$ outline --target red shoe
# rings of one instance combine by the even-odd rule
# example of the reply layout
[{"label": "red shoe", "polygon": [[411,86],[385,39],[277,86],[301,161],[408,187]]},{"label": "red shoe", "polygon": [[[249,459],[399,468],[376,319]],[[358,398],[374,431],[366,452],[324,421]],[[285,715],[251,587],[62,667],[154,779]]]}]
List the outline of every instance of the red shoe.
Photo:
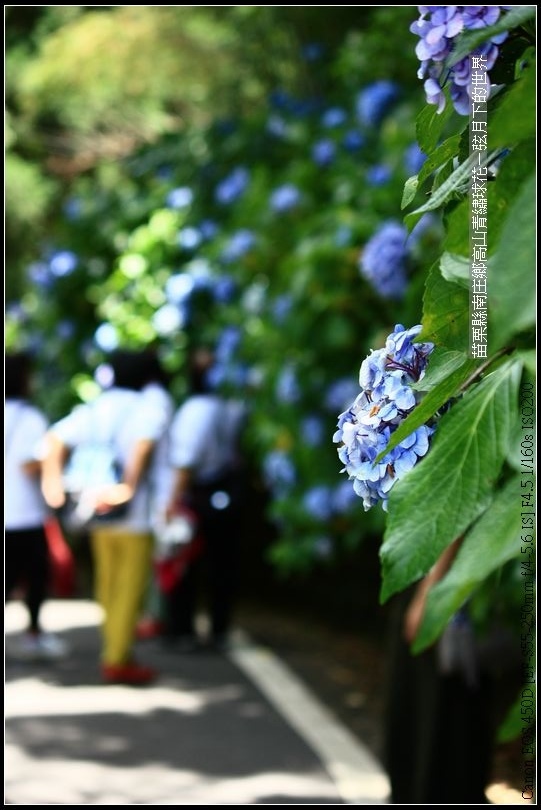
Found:
[{"label": "red shoe", "polygon": [[105,683],[110,684],[143,685],[150,683],[155,680],[157,676],[157,672],[152,668],[131,662],[120,665],[102,665],[102,676]]},{"label": "red shoe", "polygon": [[160,621],[151,617],[145,617],[140,620],[136,628],[136,637],[140,640],[146,640],[161,636],[164,631],[164,624]]}]

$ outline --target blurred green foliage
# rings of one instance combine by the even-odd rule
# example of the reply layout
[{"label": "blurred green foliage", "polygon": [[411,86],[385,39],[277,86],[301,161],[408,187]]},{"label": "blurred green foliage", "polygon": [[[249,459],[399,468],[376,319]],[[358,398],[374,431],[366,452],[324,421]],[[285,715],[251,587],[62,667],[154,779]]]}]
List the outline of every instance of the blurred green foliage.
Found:
[{"label": "blurred green foliage", "polygon": [[[338,477],[336,450],[331,441],[337,415],[353,391],[360,360],[397,321],[418,319],[422,290],[421,253],[437,255],[438,225],[411,254],[408,291],[402,300],[387,300],[360,276],[359,263],[362,247],[384,219],[400,217],[400,191],[408,174],[404,155],[414,142],[414,114],[420,91],[414,76],[415,57],[403,35],[407,9],[332,9],[301,9],[245,7],[216,8],[144,7],[32,11],[26,32],[23,11],[11,6],[7,15],[11,161],[27,159],[49,196],[33,194],[34,225],[14,194],[8,194],[7,217],[11,234],[7,273],[7,345],[22,342],[39,350],[43,403],[52,418],[96,390],[93,373],[106,356],[102,335],[128,346],[158,345],[179,402],[184,392],[183,364],[193,341],[217,342],[225,329],[238,328],[241,338],[223,384],[237,389],[251,401],[250,450],[261,469],[270,453],[284,452],[295,471],[295,485],[271,499],[270,517],[280,526],[272,557],[281,572],[305,569],[359,543],[363,536],[382,532],[381,514],[361,515],[355,496],[339,509],[330,505],[335,489],[350,486]],[[393,87],[374,120],[360,120],[359,95],[379,80]],[[219,202],[218,190],[236,170],[247,174],[247,188],[229,203]],[[188,315],[169,292],[179,274],[190,278],[197,288],[190,298]],[[291,187],[300,199],[289,210],[272,210],[272,194]],[[249,231],[255,244],[234,258],[225,258],[238,235]],[[318,518],[304,500],[319,488],[329,503]],[[291,374],[300,396],[277,392],[284,372]],[[190,189],[189,204],[171,207],[168,196],[177,189]],[[217,301],[215,287],[233,285],[234,291]],[[313,430],[312,446],[301,437],[304,421]],[[329,404],[332,387],[341,384],[346,392]],[[216,230],[212,238],[200,236],[207,221]],[[13,176],[13,188],[22,188],[23,172]]]},{"label": "blurred green foliage", "polygon": [[[219,346],[221,388],[247,400],[251,409],[246,448],[269,495],[269,518],[278,530],[270,555],[277,572],[288,574],[343,559],[368,538],[381,542],[382,602],[420,578],[458,534],[466,537],[455,566],[432,596],[417,648],[431,644],[465,598],[473,601],[478,622],[517,603],[520,513],[519,390],[533,379],[535,338],[535,155],[534,52],[521,27],[501,52],[507,80],[489,106],[489,131],[495,150],[510,149],[488,188],[490,248],[489,356],[482,362],[468,355],[469,202],[467,192],[467,122],[449,108],[441,115],[425,103],[409,26],[417,14],[415,7],[12,7],[7,7],[6,347],[26,346],[38,351],[41,402],[52,419],[97,390],[95,374],[113,346],[158,346],[178,403],[185,394],[184,364],[190,346],[202,342]],[[425,396],[395,439],[436,417],[439,425],[429,454],[392,489],[387,519],[378,507],[366,513],[341,471],[332,437],[338,416],[358,394],[358,368],[371,349],[380,348],[396,323],[423,325],[422,337],[438,347],[423,383]],[[361,272],[364,248],[383,223],[425,224],[407,243],[406,283],[403,293],[389,297]]]}]

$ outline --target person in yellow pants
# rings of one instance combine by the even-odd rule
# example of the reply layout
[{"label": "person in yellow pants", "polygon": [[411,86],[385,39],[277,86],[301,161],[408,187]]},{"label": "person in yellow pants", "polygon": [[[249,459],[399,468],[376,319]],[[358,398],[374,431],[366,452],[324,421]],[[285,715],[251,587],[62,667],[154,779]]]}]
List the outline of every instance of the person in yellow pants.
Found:
[{"label": "person in yellow pants", "polygon": [[[93,493],[94,510],[100,515],[89,526],[91,550],[93,555],[96,599],[103,609],[101,664],[102,677],[105,683],[147,684],[154,680],[157,673],[150,667],[139,664],[133,654],[137,622],[142,609],[151,571],[151,560],[153,547],[152,514],[155,450],[167,427],[162,408],[155,407],[140,391],[145,381],[140,353],[118,351],[110,359],[115,383],[91,402],[77,407],[50,428],[45,438],[42,468],[42,490],[48,505],[55,510],[61,508],[66,500],[63,477],[64,463],[70,452],[79,445],[93,440],[113,442],[122,471],[122,480]],[[124,503],[125,508],[121,516],[115,516],[114,508]]]},{"label": "person in yellow pants", "polygon": [[145,592],[148,582],[153,550],[153,534],[140,534],[135,537],[129,532],[111,526],[93,530],[91,534],[92,551],[95,564],[95,598],[103,609],[104,615],[102,628],[103,644],[102,662],[105,667],[114,668],[128,661],[134,641],[135,628],[141,611],[141,594]]}]

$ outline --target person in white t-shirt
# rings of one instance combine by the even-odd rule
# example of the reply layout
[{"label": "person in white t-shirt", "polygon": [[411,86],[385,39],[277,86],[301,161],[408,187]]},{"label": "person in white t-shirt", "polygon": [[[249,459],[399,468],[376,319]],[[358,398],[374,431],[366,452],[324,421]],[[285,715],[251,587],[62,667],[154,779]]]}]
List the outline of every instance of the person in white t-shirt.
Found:
[{"label": "person in white t-shirt", "polygon": [[40,471],[39,448],[48,426],[48,418],[30,399],[32,364],[30,355],[24,352],[5,354],[5,492],[4,503],[5,525],[5,601],[9,600],[19,587],[24,587],[24,600],[29,614],[29,623],[27,631],[12,650],[19,657],[30,659],[49,659],[61,657],[67,652],[67,646],[63,640],[53,634],[44,632],[41,623],[41,609],[47,598],[50,580],[50,560],[44,524],[50,514],[40,489]]},{"label": "person in white t-shirt", "polygon": [[168,517],[173,517],[180,504],[195,512],[202,541],[203,553],[189,565],[181,581],[167,596],[166,639],[187,650],[199,645],[195,626],[197,595],[202,570],[206,569],[208,584],[211,646],[221,650],[227,644],[238,583],[241,527],[244,487],[244,473],[239,450],[241,433],[246,415],[244,404],[220,396],[209,384],[209,373],[214,361],[212,351],[202,348],[194,351],[190,361],[190,395],[175,413],[170,431],[170,461],[175,473],[167,510]]},{"label": "person in white t-shirt", "polygon": [[[146,684],[154,680],[157,674],[151,667],[141,665],[135,660],[133,651],[137,621],[141,612],[151,570],[153,544],[152,521],[152,469],[154,452],[166,428],[163,410],[144,397],[140,390],[144,382],[141,352],[117,351],[109,357],[114,375],[113,386],[99,395],[93,402],[78,406],[68,415],[53,425],[47,434],[43,470],[42,486],[47,502],[52,508],[59,509],[65,502],[62,477],[63,465],[70,451],[79,444],[96,437],[96,431],[113,438],[123,470],[122,483],[112,485],[103,493],[99,505],[100,521],[92,524],[89,531],[94,564],[95,590],[96,599],[103,609],[101,667],[104,683]],[[127,502],[127,513],[119,518],[107,517],[109,508],[121,502]]]}]

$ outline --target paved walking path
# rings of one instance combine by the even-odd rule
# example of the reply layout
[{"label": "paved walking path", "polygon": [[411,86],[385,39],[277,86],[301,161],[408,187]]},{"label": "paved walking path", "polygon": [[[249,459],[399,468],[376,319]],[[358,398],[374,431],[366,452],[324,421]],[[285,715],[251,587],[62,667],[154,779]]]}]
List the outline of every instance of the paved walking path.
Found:
[{"label": "paved walking path", "polygon": [[43,613],[44,625],[70,643],[71,655],[54,663],[31,663],[14,660],[9,653],[26,620],[23,606],[16,601],[6,605],[5,728],[5,804],[208,804],[386,804],[389,784],[381,766],[368,751],[270,650],[255,645],[240,630],[235,632],[231,650],[224,654],[205,652],[183,654],[166,650],[157,642],[140,642],[137,650],[142,661],[156,666],[162,675],[151,687],[104,686],[100,683],[98,664],[100,611],[96,604],[87,600],[61,600],[48,602]]}]

